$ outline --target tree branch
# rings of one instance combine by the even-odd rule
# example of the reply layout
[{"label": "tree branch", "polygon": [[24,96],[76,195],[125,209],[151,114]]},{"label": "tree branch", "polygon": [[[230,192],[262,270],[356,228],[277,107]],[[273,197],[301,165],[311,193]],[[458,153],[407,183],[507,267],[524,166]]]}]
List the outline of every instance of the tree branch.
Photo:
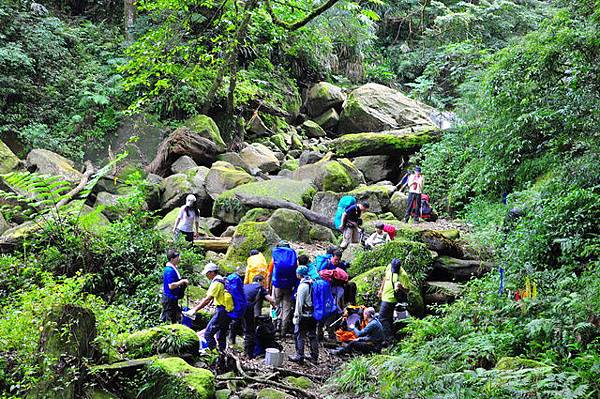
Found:
[{"label": "tree branch", "polygon": [[55,208],[57,209],[63,206],[67,203],[80,192],[84,189],[89,180],[90,177],[94,174],[95,170],[91,162],[86,160],[85,164],[86,168],[81,180],[78,185],[74,188],[63,198],[56,204]]},{"label": "tree branch", "polygon": [[274,24],[278,26],[282,27],[288,30],[296,30],[304,26],[311,21],[329,9],[339,1],[337,0],[327,0],[327,1],[311,11],[306,17],[295,22],[291,23],[283,21],[276,16],[272,8],[270,1],[266,0],[265,4],[268,12],[271,17]]}]

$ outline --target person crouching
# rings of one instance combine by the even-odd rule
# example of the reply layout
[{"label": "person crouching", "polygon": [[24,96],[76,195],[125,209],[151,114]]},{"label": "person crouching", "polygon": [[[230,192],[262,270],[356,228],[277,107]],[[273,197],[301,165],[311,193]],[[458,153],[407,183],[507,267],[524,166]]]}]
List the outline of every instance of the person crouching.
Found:
[{"label": "person crouching", "polygon": [[361,331],[357,329],[356,325],[352,326],[351,330],[356,335],[357,339],[349,342],[340,348],[334,351],[333,354],[339,355],[351,353],[369,354],[380,352],[384,338],[383,326],[376,316],[374,307],[365,308],[364,314],[367,324]]},{"label": "person crouching", "polygon": [[318,364],[318,343],[316,331],[317,323],[313,315],[313,306],[311,285],[313,281],[309,278],[307,266],[301,266],[296,269],[297,276],[300,281],[297,291],[295,309],[293,317],[296,355],[288,357],[291,362],[304,363],[304,357],[305,335],[308,337],[312,363]]}]

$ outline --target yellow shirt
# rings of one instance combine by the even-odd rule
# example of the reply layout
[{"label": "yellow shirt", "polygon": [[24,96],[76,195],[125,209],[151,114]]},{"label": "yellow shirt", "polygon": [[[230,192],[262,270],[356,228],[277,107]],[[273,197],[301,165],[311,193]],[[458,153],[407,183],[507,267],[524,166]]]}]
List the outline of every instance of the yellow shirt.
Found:
[{"label": "yellow shirt", "polygon": [[229,312],[233,310],[234,306],[233,299],[230,293],[225,290],[224,284],[215,280],[224,280],[224,278],[220,276],[216,276],[212,281],[207,292],[207,296],[212,296],[215,306],[224,306],[225,310]]},{"label": "yellow shirt", "polygon": [[[381,301],[382,300],[384,302],[395,303],[397,302],[394,295],[394,285],[400,280],[398,272],[392,275],[391,264],[385,268],[384,283]],[[393,282],[391,281],[393,276]]]}]

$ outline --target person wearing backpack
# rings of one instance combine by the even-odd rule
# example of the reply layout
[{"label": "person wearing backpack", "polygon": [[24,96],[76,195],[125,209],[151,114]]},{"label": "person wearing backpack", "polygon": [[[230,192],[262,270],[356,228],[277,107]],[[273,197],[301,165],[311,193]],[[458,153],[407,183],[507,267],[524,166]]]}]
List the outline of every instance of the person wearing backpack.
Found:
[{"label": "person wearing backpack", "polygon": [[177,269],[180,259],[180,254],[176,251],[171,249],[167,253],[167,258],[168,262],[165,266],[163,273],[163,291],[161,301],[163,307],[160,318],[162,322],[178,323],[181,321],[182,315],[182,311],[178,303],[178,300],[184,297],[185,290],[189,283],[189,279],[182,279],[178,270]]},{"label": "person wearing backpack", "polygon": [[421,215],[421,196],[423,191],[424,179],[421,173],[421,168],[417,166],[414,171],[414,173],[410,175],[408,179],[407,186],[409,190],[407,201],[407,208],[405,213],[404,222],[408,223],[413,207],[413,202],[414,204],[415,214],[413,218],[415,222],[419,222]]},{"label": "person wearing backpack", "polygon": [[289,357],[290,361],[302,364],[305,358],[304,356],[305,336],[308,337],[311,359],[311,363],[318,364],[318,343],[316,330],[317,326],[317,322],[314,316],[314,311],[311,285],[312,281],[308,274],[308,267],[304,266],[299,266],[296,271],[297,277],[300,281],[296,295],[296,300],[293,318],[295,346],[296,351],[295,355]]},{"label": "person wearing backpack", "polygon": [[362,222],[361,215],[369,209],[369,203],[365,201],[361,202],[361,203],[348,206],[343,213],[341,220],[341,227],[343,234],[343,240],[339,247],[344,251],[350,243],[356,243],[360,242],[360,226]]},{"label": "person wearing backpack", "polygon": [[232,319],[227,313],[234,311],[234,303],[232,295],[225,289],[225,279],[218,274],[218,266],[213,262],[206,264],[202,272],[211,282],[205,297],[198,305],[183,314],[195,320],[195,314],[200,310],[214,302],[216,309],[205,330],[205,338],[209,349],[214,349],[217,345],[218,339],[218,348],[221,352],[225,351],[227,334]]},{"label": "person wearing backpack", "polygon": [[384,244],[391,241],[390,237],[387,232],[383,231],[385,226],[383,222],[376,222],[375,226],[377,230],[369,236],[365,243],[366,249],[371,249],[378,245]]},{"label": "person wearing backpack", "polygon": [[379,314],[379,319],[383,327],[385,337],[389,341],[391,341],[393,337],[393,321],[395,305],[399,302],[406,302],[407,299],[405,290],[400,281],[400,271],[401,263],[400,259],[394,258],[386,268],[384,273],[384,277],[378,294],[381,299],[381,302]]},{"label": "person wearing backpack", "polygon": [[298,281],[296,276],[297,260],[297,253],[292,249],[287,241],[281,240],[272,252],[272,257],[269,275],[271,276],[272,294],[276,302],[279,309],[278,325],[279,335],[283,337],[292,328],[292,318],[293,310],[292,295]]},{"label": "person wearing backpack", "polygon": [[244,284],[249,284],[253,282],[256,275],[261,275],[266,278],[268,274],[268,269],[267,262],[263,254],[256,249],[250,250],[249,256],[247,260],[247,264],[246,271],[244,278]]}]

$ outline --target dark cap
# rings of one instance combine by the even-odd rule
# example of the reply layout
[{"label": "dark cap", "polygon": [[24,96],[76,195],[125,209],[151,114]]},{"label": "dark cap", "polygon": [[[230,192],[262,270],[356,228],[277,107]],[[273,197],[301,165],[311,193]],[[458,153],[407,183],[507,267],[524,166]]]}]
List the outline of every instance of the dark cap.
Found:
[{"label": "dark cap", "polygon": [[380,222],[376,222],[375,225],[375,227],[379,229],[383,229],[385,227],[384,223],[379,221]]},{"label": "dark cap", "polygon": [[366,201],[362,201],[361,204],[363,207],[368,209],[370,206],[368,202]]},{"label": "dark cap", "polygon": [[415,167],[415,172],[421,172],[421,168],[418,166]]},{"label": "dark cap", "polygon": [[179,252],[175,250],[171,249],[169,249],[167,253],[167,258],[169,261],[175,258],[180,256]]}]

